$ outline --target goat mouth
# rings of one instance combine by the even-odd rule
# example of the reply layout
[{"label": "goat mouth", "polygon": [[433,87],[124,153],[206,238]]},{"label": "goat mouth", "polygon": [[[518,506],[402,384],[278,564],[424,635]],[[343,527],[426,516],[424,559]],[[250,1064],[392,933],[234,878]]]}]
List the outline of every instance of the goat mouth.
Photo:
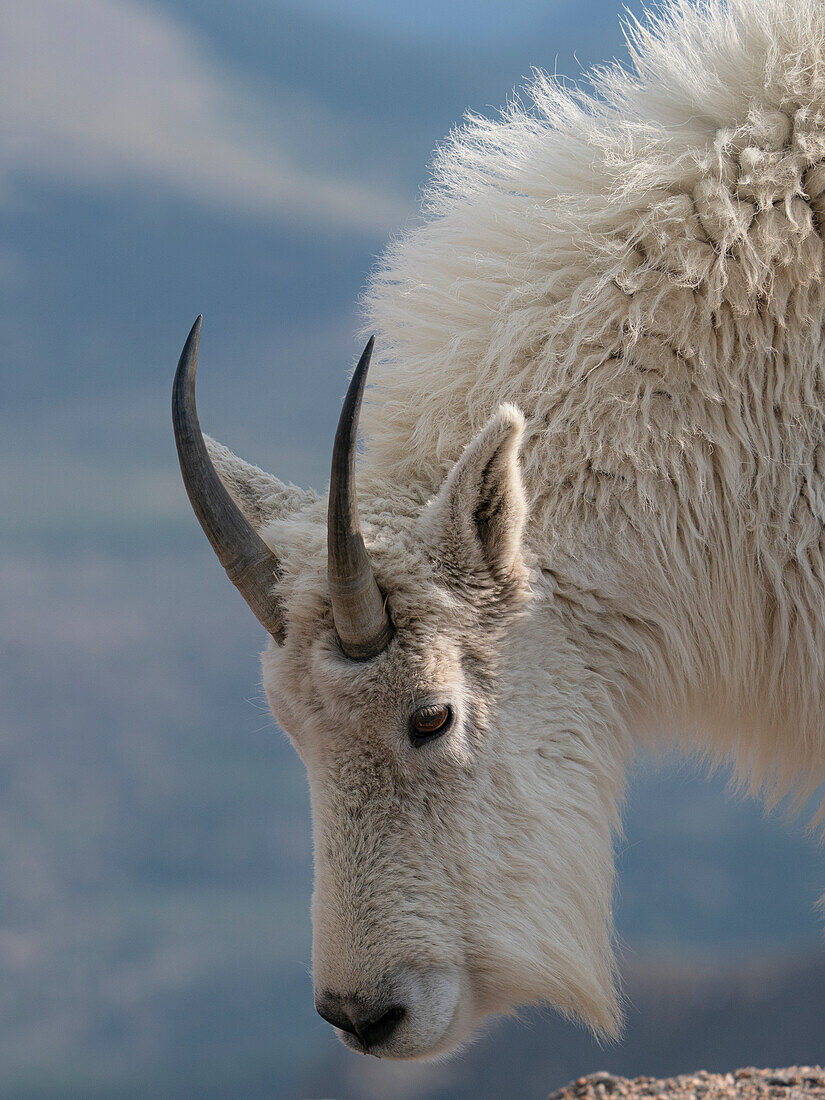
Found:
[{"label": "goat mouth", "polygon": [[358,1033],[337,1029],[338,1038],[353,1052],[388,1060],[426,1060],[443,1056],[459,1046],[467,1032],[467,1022],[470,1014],[458,987],[451,982],[450,998],[435,998],[434,1003],[424,1001],[412,1008],[387,1012],[387,1021],[382,1018],[372,1035],[362,1037]]},{"label": "goat mouth", "polygon": [[396,1030],[402,1023],[407,1014],[407,1010],[403,1006],[395,1005],[390,1008],[378,1018],[370,1022],[368,1026],[358,1026],[354,1025],[345,1027],[338,1026],[338,1030],[347,1046],[359,1053],[378,1055],[376,1049],[389,1042]]},{"label": "goat mouth", "polygon": [[[434,969],[427,971],[407,971],[395,992],[407,994],[403,1001],[399,997],[380,1014],[376,1012],[370,1019],[353,1021],[354,1014],[340,1026],[342,1019],[331,1020],[342,1044],[357,1054],[370,1054],[374,1057],[400,1060],[433,1058],[446,1054],[459,1045],[467,1033],[472,1012],[465,996],[464,982],[459,971]],[[328,1020],[328,1015],[319,1008],[319,1012]]]}]

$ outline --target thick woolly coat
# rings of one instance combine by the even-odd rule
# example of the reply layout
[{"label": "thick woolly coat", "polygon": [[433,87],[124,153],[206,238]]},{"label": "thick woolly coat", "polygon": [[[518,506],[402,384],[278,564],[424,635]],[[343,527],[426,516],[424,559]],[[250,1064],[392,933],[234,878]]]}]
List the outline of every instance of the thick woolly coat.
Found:
[{"label": "thick woolly coat", "polygon": [[810,0],[732,0],[671,4],[660,20],[628,28],[633,69],[611,67],[594,74],[595,96],[540,76],[496,120],[472,119],[440,151],[422,224],[390,249],[369,293],[369,327],[379,333],[362,481],[383,496],[405,486],[424,497],[434,492],[472,435],[504,400],[522,408],[527,420],[521,452],[529,515],[526,537],[573,634],[602,650],[649,711],[659,703],[669,724],[679,709],[691,732],[717,756],[732,751],[748,777],[784,788],[798,778],[808,792],[825,770],[825,385],[823,247],[825,224],[825,6]]}]

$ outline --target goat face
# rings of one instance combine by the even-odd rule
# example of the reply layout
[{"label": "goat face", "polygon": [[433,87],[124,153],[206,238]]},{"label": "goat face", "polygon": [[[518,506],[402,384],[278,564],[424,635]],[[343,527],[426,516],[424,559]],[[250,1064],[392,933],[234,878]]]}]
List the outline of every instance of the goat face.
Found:
[{"label": "goat face", "polygon": [[211,468],[264,548],[277,579],[277,603],[266,620],[273,639],[263,657],[264,686],[273,712],[307,766],[311,795],[315,858],[313,965],[316,1006],[350,1048],[382,1056],[404,1058],[438,1056],[465,1040],[482,1017],[527,1002],[546,1001],[610,1034],[617,1020],[610,938],[611,851],[607,767],[595,751],[593,711],[583,687],[583,666],[562,632],[533,614],[524,546],[525,502],[517,456],[524,418],[505,405],[467,447],[435,497],[424,506],[367,500],[362,510],[370,551],[356,524],[372,584],[381,596],[362,636],[367,653],[351,654],[359,639],[331,592],[326,503],[288,489],[210,442]]}]

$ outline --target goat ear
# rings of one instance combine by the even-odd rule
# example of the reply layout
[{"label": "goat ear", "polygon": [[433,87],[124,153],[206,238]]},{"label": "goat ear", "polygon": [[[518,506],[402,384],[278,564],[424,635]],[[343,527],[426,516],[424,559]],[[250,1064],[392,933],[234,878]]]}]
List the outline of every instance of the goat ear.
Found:
[{"label": "goat ear", "polygon": [[285,484],[275,477],[235,456],[227,447],[207,436],[203,436],[211,460],[222,481],[245,517],[257,532],[272,520],[285,517],[298,511],[317,498],[311,490],[307,491],[290,484]]},{"label": "goat ear", "polygon": [[496,414],[466,447],[423,517],[425,538],[432,557],[441,573],[451,585],[464,590],[468,595],[501,597],[508,591],[522,588],[526,573],[522,553],[522,538],[526,513],[525,497],[518,456],[524,424],[523,414],[512,405],[502,405]]}]

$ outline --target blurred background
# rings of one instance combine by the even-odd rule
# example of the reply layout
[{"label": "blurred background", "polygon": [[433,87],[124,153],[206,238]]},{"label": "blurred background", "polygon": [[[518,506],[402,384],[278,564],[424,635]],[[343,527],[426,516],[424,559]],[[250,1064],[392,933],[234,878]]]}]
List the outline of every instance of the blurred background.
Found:
[{"label": "blurred background", "polygon": [[492,112],[538,66],[568,74],[624,52],[614,0],[0,0],[0,791],[0,1096],[16,1100],[94,1098],[539,1097],[576,1075],[601,1069],[635,1075],[825,1060],[825,963],[815,901],[825,888],[825,861],[801,828],[727,796],[725,774],[709,780],[679,760],[641,761],[631,784],[617,905],[629,1025],[622,1043],[600,1050],[584,1032],[544,1012],[496,1025],[462,1056],[439,1066],[388,1065],[346,1053],[313,1010],[309,973],[311,861],[308,805],[302,766],[266,711],[259,684],[260,629],[223,574],[188,508],[176,465],[168,412],[172,372],[192,319],[206,313],[198,396],[203,425],[247,458],[298,483],[324,488],[332,434],[356,342],[358,295],[383,244],[413,216],[432,150],[467,109]]}]

